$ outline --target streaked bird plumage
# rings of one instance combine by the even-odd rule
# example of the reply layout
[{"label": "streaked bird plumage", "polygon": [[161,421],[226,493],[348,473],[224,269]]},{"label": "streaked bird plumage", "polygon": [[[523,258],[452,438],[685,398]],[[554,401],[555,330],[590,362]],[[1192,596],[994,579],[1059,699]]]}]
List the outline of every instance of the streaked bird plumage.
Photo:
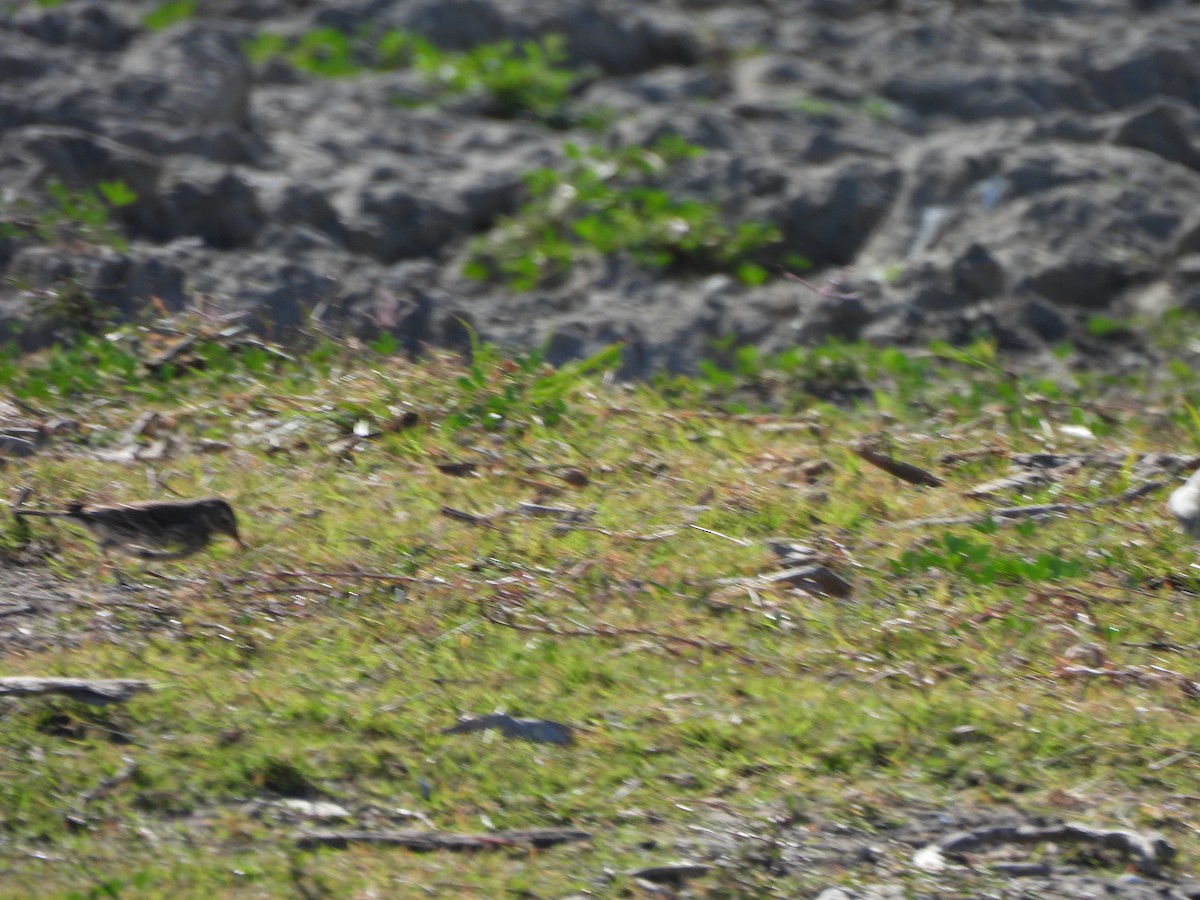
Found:
[{"label": "streaked bird plumage", "polygon": [[226,534],[244,547],[238,531],[235,513],[228,502],[219,498],[205,498],[196,500],[161,501],[108,505],[92,505],[75,502],[62,511],[37,510],[16,508],[13,515],[68,519],[81,524],[93,534],[105,556],[112,549],[146,560],[168,560],[186,557],[206,548],[216,534]]}]

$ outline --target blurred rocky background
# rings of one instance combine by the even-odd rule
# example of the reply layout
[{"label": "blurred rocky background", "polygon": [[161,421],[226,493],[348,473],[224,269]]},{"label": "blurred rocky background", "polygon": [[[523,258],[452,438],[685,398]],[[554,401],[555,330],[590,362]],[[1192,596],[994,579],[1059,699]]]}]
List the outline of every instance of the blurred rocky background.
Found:
[{"label": "blurred rocky background", "polygon": [[1185,0],[804,0],[628,2],[624,0],[444,0],[108,2],[33,0],[0,3],[0,321],[24,348],[42,344],[83,308],[130,319],[192,309],[203,315],[244,319],[273,339],[315,326],[407,347],[463,345],[470,335],[509,346],[544,346],[555,363],[625,341],[624,375],[695,371],[700,361],[751,344],[768,353],[833,337],[906,345],[993,337],[1002,350],[1037,356],[1069,344],[1081,360],[1114,367],[1146,364],[1137,326],[1177,309],[1200,310],[1200,7]]}]

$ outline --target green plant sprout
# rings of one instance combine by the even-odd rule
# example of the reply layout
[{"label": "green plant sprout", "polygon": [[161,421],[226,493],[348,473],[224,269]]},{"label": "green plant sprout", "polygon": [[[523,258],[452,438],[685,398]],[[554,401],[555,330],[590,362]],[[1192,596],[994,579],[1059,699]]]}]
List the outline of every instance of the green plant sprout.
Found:
[{"label": "green plant sprout", "polygon": [[506,358],[493,346],[481,342],[471,332],[472,351],[466,374],[457,380],[462,395],[444,425],[452,432],[472,425],[488,431],[519,430],[535,425],[553,427],[563,420],[568,411],[567,400],[571,393],[581,388],[587,376],[614,369],[620,362],[621,345],[606,347],[589,358],[569,363],[557,368],[548,365],[543,352],[538,350]]},{"label": "green plant sprout", "polygon": [[32,203],[24,202],[13,203],[13,212],[0,211],[0,239],[33,240],[45,243],[76,241],[123,250],[127,248],[127,241],[110,226],[111,210],[131,205],[138,197],[123,181],[101,181],[95,189],[72,190],[57,180],[48,180],[45,187],[50,206],[35,213]]},{"label": "green plant sprout", "polygon": [[570,97],[581,73],[568,67],[564,38],[555,34],[518,43],[507,41],[484,44],[463,52],[444,51],[415,32],[394,28],[378,36],[365,27],[353,35],[334,28],[321,28],[292,39],[264,31],[244,44],[247,54],[255,63],[283,57],[300,70],[325,78],[352,77],[374,72],[412,68],[421,74],[434,93],[433,102],[476,93],[488,98],[488,113],[499,118],[527,118],[555,127],[597,123],[600,118],[575,115],[570,108]]},{"label": "green plant sprout", "polygon": [[773,224],[751,221],[727,226],[717,203],[674,197],[662,183],[664,174],[677,162],[702,155],[703,150],[672,135],[649,147],[629,146],[615,150],[594,146],[586,149],[566,144],[567,165],[564,171],[547,168],[534,170],[525,177],[530,199],[514,217],[502,221],[493,233],[476,241],[464,273],[475,280],[502,280],[515,290],[529,290],[565,273],[581,253],[626,253],[642,266],[690,271],[731,271],[749,285],[762,284],[768,271],[756,261],[777,248],[782,236]]},{"label": "green plant sprout", "polygon": [[179,22],[188,20],[195,15],[196,7],[196,0],[166,0],[142,18],[142,24],[147,30],[154,31],[163,30]]}]

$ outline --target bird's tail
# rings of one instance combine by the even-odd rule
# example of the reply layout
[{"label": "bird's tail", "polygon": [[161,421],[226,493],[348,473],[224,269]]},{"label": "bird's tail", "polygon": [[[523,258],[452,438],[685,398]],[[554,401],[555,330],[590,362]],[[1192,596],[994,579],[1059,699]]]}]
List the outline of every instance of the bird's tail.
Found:
[{"label": "bird's tail", "polygon": [[18,507],[12,507],[12,514],[17,517],[28,516],[32,516],[50,518],[73,518],[78,516],[83,510],[83,504],[78,502],[71,502],[65,511],[29,509]]}]

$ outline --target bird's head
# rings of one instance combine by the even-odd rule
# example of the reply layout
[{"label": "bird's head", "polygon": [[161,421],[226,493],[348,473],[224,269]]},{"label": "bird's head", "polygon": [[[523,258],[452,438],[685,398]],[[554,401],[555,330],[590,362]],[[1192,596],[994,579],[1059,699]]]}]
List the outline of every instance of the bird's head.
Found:
[{"label": "bird's head", "polygon": [[223,533],[233,538],[243,550],[246,546],[239,535],[236,516],[232,507],[227,501],[219,498],[213,498],[204,502],[204,513],[213,532]]}]

